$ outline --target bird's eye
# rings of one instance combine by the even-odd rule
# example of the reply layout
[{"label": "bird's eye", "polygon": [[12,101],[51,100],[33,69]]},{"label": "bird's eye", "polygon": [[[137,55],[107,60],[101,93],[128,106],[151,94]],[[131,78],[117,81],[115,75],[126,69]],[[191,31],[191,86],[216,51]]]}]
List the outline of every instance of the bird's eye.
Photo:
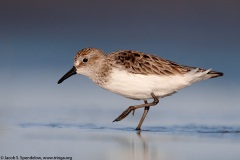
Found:
[{"label": "bird's eye", "polygon": [[87,62],[88,60],[89,59],[85,58],[84,57],[83,62]]}]

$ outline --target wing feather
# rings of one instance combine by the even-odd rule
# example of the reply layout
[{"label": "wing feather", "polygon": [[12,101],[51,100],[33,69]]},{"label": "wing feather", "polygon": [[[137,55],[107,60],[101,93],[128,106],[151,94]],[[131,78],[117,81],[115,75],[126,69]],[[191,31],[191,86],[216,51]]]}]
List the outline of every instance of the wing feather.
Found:
[{"label": "wing feather", "polygon": [[[131,73],[138,74],[145,74],[170,75],[174,75],[178,74],[182,75],[196,68],[197,67],[192,67],[180,65],[174,62],[158,57],[154,55],[142,53],[142,52],[127,50],[122,50],[120,51],[111,53],[108,57],[108,63],[109,63],[114,67],[115,67],[126,70]],[[199,71],[204,71],[206,70],[200,68]]]}]

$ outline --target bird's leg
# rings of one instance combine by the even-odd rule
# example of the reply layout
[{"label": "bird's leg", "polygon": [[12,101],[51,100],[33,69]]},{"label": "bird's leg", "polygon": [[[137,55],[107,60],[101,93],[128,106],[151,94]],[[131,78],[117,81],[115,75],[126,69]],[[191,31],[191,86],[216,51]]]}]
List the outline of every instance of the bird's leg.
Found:
[{"label": "bird's leg", "polygon": [[142,107],[146,107],[155,106],[157,104],[158,104],[159,101],[157,97],[152,93],[151,94],[152,98],[154,99],[153,102],[149,103],[141,104],[142,105],[131,106],[124,111],[120,116],[113,121],[113,122],[120,121],[126,117],[132,110],[134,114],[135,109],[142,108]]},{"label": "bird's leg", "polygon": [[[144,108],[144,112],[142,116],[140,121],[139,122],[138,126],[137,126],[136,130],[141,130],[141,126],[150,108],[149,106]],[[144,103],[147,104],[147,100],[144,100]]]}]

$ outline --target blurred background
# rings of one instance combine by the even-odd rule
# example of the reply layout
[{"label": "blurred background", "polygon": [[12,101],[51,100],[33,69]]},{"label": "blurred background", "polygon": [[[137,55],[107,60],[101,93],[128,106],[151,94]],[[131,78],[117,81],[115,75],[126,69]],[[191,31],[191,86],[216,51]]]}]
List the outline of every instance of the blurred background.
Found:
[{"label": "blurred background", "polygon": [[140,119],[143,110],[137,110],[134,117],[130,116],[120,122],[111,124],[113,120],[129,106],[143,102],[130,100],[102,89],[94,84],[87,77],[77,75],[70,78],[60,85],[56,82],[73,66],[73,59],[77,51],[86,47],[94,47],[102,49],[107,53],[119,50],[135,50],[157,55],[184,65],[196,66],[223,72],[225,76],[201,82],[180,91],[175,95],[161,99],[159,104],[151,109],[145,121],[143,126],[154,126],[188,124],[198,124],[217,125],[221,124],[232,125],[240,125],[239,115],[240,111],[240,91],[239,87],[240,77],[240,12],[239,8],[240,4],[239,0],[204,0],[200,1],[174,0],[149,1],[137,0],[123,1],[71,0],[67,1],[63,0],[24,0],[20,1],[12,0],[0,0],[0,71],[1,75],[0,82],[0,126],[12,126],[32,123],[39,124],[50,123],[85,124],[89,123],[99,125],[135,127]]},{"label": "blurred background", "polygon": [[[107,0],[101,1],[95,0],[0,0],[0,143],[0,156],[65,156],[75,159],[140,159],[182,160],[203,159],[221,160],[230,159],[239,160],[240,106],[240,70],[240,0],[203,0],[199,1],[177,0],[128,0],[115,1]],[[97,47],[108,53],[120,50],[135,50],[157,55],[184,65],[194,66],[213,69],[224,73],[223,77],[200,82],[182,90],[172,96],[161,99],[158,105],[151,108],[142,127],[144,131],[140,133],[134,131],[141,117],[143,109],[136,110],[134,117],[130,115],[122,121],[117,123],[111,122],[129,106],[142,103],[142,101],[135,101],[116,95],[97,86],[84,76],[76,75],[68,79],[59,85],[57,81],[72,67],[75,54],[81,49],[87,47]]]}]

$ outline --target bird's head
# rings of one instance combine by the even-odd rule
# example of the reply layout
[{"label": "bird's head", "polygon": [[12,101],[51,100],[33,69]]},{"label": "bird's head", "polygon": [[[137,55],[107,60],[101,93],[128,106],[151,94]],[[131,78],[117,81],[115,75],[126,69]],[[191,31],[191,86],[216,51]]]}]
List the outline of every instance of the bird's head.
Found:
[{"label": "bird's head", "polygon": [[97,68],[97,65],[96,65],[99,61],[99,60],[103,55],[104,57],[104,52],[98,49],[94,48],[85,48],[81,50],[76,54],[76,55],[74,59],[74,65],[58,82],[58,84],[62,83],[63,81],[71,76],[76,74],[80,74],[85,75],[89,77],[93,76],[94,72]]}]

